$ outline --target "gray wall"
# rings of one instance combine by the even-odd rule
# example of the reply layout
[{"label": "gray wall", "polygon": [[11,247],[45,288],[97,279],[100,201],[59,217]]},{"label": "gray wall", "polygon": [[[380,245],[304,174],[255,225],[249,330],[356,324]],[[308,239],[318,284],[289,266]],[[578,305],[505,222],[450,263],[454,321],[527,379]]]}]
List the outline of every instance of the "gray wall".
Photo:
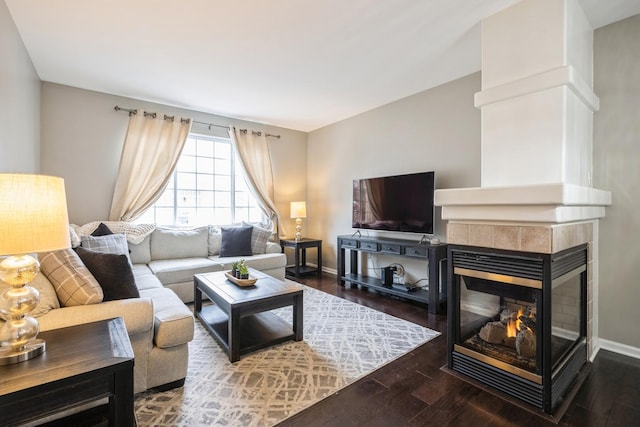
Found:
[{"label": "gray wall", "polygon": [[[166,114],[192,118],[197,121],[225,126],[233,125],[254,130],[261,130],[281,135],[280,139],[268,138],[272,155],[276,205],[284,221],[287,232],[293,230],[293,222],[289,218],[289,202],[293,199],[304,199],[306,188],[306,133],[177,108],[50,83],[42,83],[42,142],[41,169],[43,173],[64,177],[66,185],[70,222],[80,224],[108,218],[122,148],[129,120],[127,113],[114,111],[115,104],[125,108],[140,109]],[[213,127],[211,131],[205,126],[193,124],[192,132],[228,136],[227,130]]]},{"label": "gray wall", "polygon": [[39,172],[40,142],[40,81],[37,75],[6,5],[4,1],[0,1],[0,172],[12,172],[35,173]]},{"label": "gray wall", "polygon": [[[351,233],[352,179],[434,170],[436,175],[436,188],[452,188],[480,186],[480,111],[474,107],[473,95],[480,90],[480,72],[470,75],[309,133],[308,145],[308,201],[306,235],[323,239],[323,265],[336,269],[336,235]],[[411,281],[425,277],[426,265],[422,263],[407,269]],[[444,242],[445,226],[440,219],[436,224],[436,234]],[[386,264],[387,260],[379,259],[379,265]],[[442,217],[438,208],[436,218]],[[402,264],[412,264],[403,259]],[[394,233],[384,233],[390,237]],[[414,235],[416,240],[422,236]]]},{"label": "gray wall", "polygon": [[599,324],[599,335],[601,339],[640,348],[640,335],[638,331],[640,291],[638,266],[640,259],[640,246],[637,241],[640,236],[640,46],[640,14],[596,30],[594,38],[594,91],[600,99],[600,111],[594,115],[594,187],[612,191],[613,204],[606,212],[606,216],[600,223]]}]

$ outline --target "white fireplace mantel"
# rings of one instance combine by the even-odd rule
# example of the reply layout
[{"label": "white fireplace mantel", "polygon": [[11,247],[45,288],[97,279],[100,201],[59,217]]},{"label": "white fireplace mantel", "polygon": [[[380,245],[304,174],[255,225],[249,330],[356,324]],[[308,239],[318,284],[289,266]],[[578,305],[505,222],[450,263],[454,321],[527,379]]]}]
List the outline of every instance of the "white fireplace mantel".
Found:
[{"label": "white fireplace mantel", "polygon": [[611,192],[567,183],[554,183],[522,186],[484,187],[435,190],[435,204],[442,207],[442,219],[447,220],[514,222],[561,223],[595,219],[605,217],[605,206],[612,205]]}]

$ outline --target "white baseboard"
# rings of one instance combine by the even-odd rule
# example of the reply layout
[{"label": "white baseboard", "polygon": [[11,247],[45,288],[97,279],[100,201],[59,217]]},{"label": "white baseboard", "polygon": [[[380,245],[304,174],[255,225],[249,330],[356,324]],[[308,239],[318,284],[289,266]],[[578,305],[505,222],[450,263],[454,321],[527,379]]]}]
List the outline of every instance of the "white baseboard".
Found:
[{"label": "white baseboard", "polygon": [[329,274],[337,275],[337,270],[335,269],[330,268],[326,267],[323,266],[322,271],[325,272]]},{"label": "white baseboard", "polygon": [[[326,273],[330,274],[337,275],[337,270],[335,269],[330,268],[326,267],[323,266],[321,270]],[[317,264],[311,263],[307,263],[308,266],[317,268]],[[288,265],[287,267],[293,267],[289,265]]]},{"label": "white baseboard", "polygon": [[[624,344],[599,338],[596,344],[596,350],[604,349],[610,351],[631,357],[638,359],[640,359],[640,348],[631,346]],[[597,353],[597,351],[594,351],[594,358]]]}]

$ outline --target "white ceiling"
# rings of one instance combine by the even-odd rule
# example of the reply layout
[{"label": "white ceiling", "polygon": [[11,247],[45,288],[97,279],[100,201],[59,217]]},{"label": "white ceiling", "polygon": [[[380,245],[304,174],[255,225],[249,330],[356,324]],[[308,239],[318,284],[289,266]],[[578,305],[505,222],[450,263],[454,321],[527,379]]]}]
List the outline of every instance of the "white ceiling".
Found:
[{"label": "white ceiling", "polygon": [[[480,70],[480,20],[516,2],[512,0],[184,0],[177,2],[150,0],[5,0],[41,80],[304,131],[310,131]],[[595,28],[640,13],[640,0],[579,0]]]}]

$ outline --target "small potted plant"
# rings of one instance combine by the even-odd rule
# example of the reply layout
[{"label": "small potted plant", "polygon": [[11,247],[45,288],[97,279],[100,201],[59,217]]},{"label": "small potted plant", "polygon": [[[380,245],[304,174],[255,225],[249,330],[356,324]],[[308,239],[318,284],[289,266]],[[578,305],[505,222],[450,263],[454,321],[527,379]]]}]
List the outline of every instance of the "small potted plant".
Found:
[{"label": "small potted plant", "polygon": [[239,278],[245,280],[249,278],[249,273],[248,266],[245,264],[247,263],[242,263],[239,267]]},{"label": "small potted plant", "polygon": [[240,262],[233,262],[232,264],[231,275],[234,277],[239,277]]}]

